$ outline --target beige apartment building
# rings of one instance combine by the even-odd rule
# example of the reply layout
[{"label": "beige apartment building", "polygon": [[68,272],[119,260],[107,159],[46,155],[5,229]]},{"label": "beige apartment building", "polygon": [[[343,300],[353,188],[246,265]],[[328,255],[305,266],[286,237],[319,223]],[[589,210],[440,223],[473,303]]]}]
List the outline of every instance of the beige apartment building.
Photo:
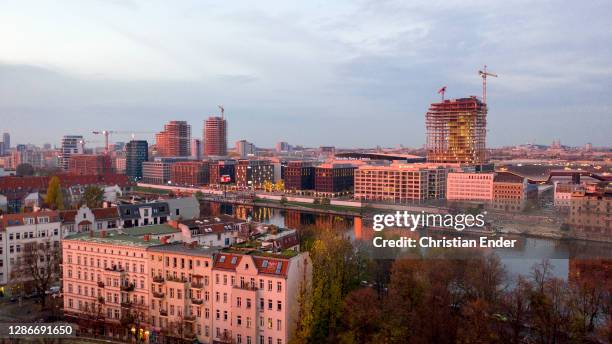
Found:
[{"label": "beige apartment building", "polygon": [[387,166],[379,166],[363,165],[355,170],[354,197],[359,200],[372,201],[386,201],[398,203],[409,202],[417,200],[438,199],[442,199],[446,197],[446,180],[448,172],[459,166],[421,163],[408,164],[395,162]]}]

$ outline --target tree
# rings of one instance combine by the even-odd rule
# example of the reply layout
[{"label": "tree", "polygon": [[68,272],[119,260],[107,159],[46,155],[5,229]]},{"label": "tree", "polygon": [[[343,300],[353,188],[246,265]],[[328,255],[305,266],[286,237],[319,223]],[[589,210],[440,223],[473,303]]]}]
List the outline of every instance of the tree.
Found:
[{"label": "tree", "polygon": [[204,198],[204,194],[200,191],[196,191],[194,195],[197,198],[195,199],[202,200]]},{"label": "tree", "polygon": [[23,245],[22,252],[16,261],[11,272],[11,278],[31,287],[37,294],[40,299],[42,307],[45,307],[46,296],[45,293],[59,277],[59,270],[61,259],[61,254],[59,246],[59,241],[52,242],[48,239],[42,242],[31,242]]},{"label": "tree", "polygon": [[288,201],[286,196],[285,198],[284,194],[280,199],[280,203],[281,205],[285,205]]},{"label": "tree", "polygon": [[275,187],[276,191],[281,191],[281,192],[285,190],[285,185],[283,180],[279,180],[275,183]]},{"label": "tree", "polygon": [[22,163],[17,166],[16,171],[17,176],[30,176],[34,175],[34,169],[32,165],[27,163]]},{"label": "tree", "polygon": [[267,180],[265,180],[263,184],[263,187],[264,191],[268,192],[272,192],[274,187],[274,185],[271,181]]},{"label": "tree", "polygon": [[64,210],[64,201],[63,194],[60,183],[60,179],[56,176],[53,176],[50,180],[48,185],[47,192],[45,199],[46,204],[53,209]]},{"label": "tree", "polygon": [[83,196],[83,203],[87,205],[88,208],[92,209],[101,207],[104,199],[104,190],[94,185],[86,186]]}]

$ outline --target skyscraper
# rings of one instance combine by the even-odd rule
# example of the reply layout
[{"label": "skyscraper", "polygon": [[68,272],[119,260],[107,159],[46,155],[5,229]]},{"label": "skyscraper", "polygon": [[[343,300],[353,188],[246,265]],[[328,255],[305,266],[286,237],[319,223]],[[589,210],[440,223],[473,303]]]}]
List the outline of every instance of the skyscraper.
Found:
[{"label": "skyscraper", "polygon": [[485,141],[486,137],[486,119],[487,109],[485,104],[475,97],[445,100],[438,103],[432,103],[426,115],[427,141],[427,161],[437,163],[483,164],[486,159]]},{"label": "skyscraper", "polygon": [[156,134],[156,141],[157,155],[164,157],[175,157],[190,156],[191,126],[185,121],[170,121],[164,126],[164,130]]},{"label": "skyscraper", "polygon": [[195,160],[201,160],[202,158],[202,141],[199,139],[195,139],[195,138],[191,140],[191,157]]},{"label": "skyscraper", "polygon": [[59,161],[60,168],[66,171],[69,169],[69,159],[71,155],[76,154],[84,154],[83,143],[83,136],[79,135],[66,135],[62,137],[61,146],[61,150],[60,154]]},{"label": "skyscraper", "polygon": [[204,141],[204,154],[207,156],[223,156],[227,155],[227,125],[226,120],[222,117],[212,116],[204,121],[204,131],[203,135]]},{"label": "skyscraper", "polygon": [[134,180],[138,180],[142,178],[143,174],[142,170],[142,166],[143,162],[148,161],[148,145],[147,141],[143,140],[133,140],[128,142],[126,146],[126,174],[130,179]]},{"label": "skyscraper", "polygon": [[10,150],[11,146],[10,138],[10,134],[8,132],[4,132],[2,136],[2,141],[4,144],[4,148],[6,151]]},{"label": "skyscraper", "polygon": [[241,158],[245,158],[249,156],[253,156],[255,153],[256,149],[253,143],[251,143],[245,140],[241,140],[236,142],[236,150],[239,155]]}]

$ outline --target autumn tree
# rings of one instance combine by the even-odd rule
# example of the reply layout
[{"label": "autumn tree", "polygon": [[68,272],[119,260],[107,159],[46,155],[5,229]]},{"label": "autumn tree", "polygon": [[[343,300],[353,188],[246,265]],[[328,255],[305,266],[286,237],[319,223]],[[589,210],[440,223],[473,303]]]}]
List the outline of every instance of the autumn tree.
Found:
[{"label": "autumn tree", "polygon": [[46,204],[53,209],[62,210],[64,209],[64,199],[59,177],[53,176],[49,182],[45,199]]},{"label": "autumn tree", "polygon": [[97,208],[101,207],[104,199],[104,190],[94,185],[90,185],[85,188],[83,196],[83,202],[89,209]]},{"label": "autumn tree", "polygon": [[32,165],[27,163],[22,163],[17,166],[16,171],[17,176],[30,176],[34,175],[34,169]]},{"label": "autumn tree", "polygon": [[44,308],[46,299],[45,293],[59,277],[59,269],[61,261],[61,254],[58,241],[52,242],[49,238],[43,242],[33,242],[27,243],[23,246],[21,254],[17,258],[16,263],[13,267],[11,273],[12,279],[20,281],[25,285],[29,285],[36,293],[40,299],[42,307]]}]

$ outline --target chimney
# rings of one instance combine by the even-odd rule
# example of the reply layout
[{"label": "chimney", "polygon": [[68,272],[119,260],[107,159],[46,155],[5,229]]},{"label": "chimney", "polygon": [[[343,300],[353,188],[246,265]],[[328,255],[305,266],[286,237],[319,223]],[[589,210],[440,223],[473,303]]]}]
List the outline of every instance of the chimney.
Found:
[{"label": "chimney", "polygon": [[143,238],[145,242],[149,242],[150,240],[150,236],[149,234],[145,234]]},{"label": "chimney", "polygon": [[164,236],[160,238],[161,243],[163,244],[167,244],[167,238],[168,237]]}]

